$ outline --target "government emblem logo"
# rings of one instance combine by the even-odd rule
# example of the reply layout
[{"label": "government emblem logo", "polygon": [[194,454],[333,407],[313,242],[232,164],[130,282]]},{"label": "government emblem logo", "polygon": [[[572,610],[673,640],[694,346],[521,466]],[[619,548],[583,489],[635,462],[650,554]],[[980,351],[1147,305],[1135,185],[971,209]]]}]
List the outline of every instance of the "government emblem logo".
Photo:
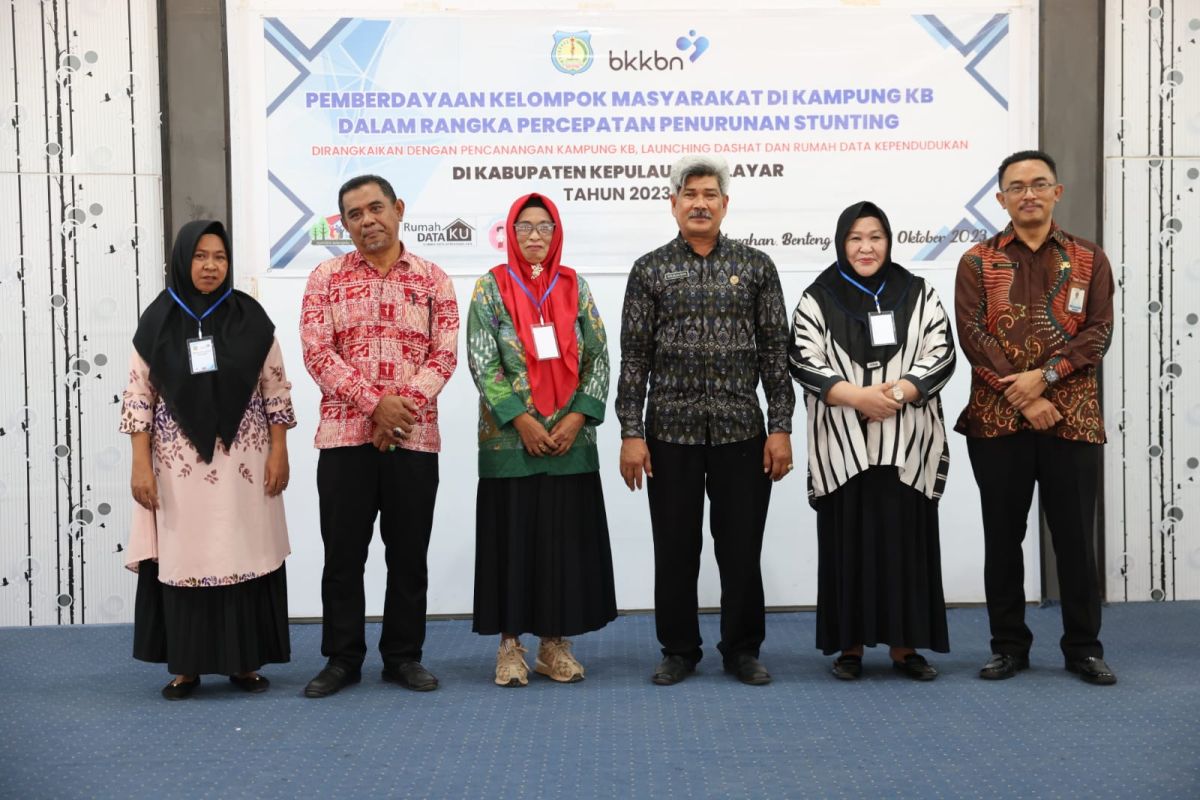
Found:
[{"label": "government emblem logo", "polygon": [[552,63],[556,69],[563,73],[571,75],[583,72],[590,68],[593,62],[593,49],[590,40],[591,36],[588,31],[568,32],[554,32],[554,40],[551,53]]}]

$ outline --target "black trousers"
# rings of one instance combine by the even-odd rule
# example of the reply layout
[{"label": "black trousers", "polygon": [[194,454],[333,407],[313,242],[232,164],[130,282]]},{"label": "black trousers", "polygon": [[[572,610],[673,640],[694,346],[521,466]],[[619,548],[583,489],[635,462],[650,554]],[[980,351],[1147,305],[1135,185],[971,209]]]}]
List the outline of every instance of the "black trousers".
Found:
[{"label": "black trousers", "polygon": [[726,661],[740,653],[757,655],[765,634],[765,611],[760,559],[771,488],[770,478],[762,472],[764,436],[753,439],[726,445],[680,445],[647,439],[654,476],[647,484],[655,553],[655,602],[656,630],[664,655],[678,655],[697,663],[702,657],[697,588],[703,537],[704,499],[706,492],[710,502],[710,525],[721,582],[721,641],[718,648]]},{"label": "black trousers", "polygon": [[1023,656],[1029,652],[1034,637],[1024,621],[1025,603],[1022,545],[1035,482],[1051,535],[1059,577],[1064,632],[1059,645],[1068,659],[1104,656],[1098,636],[1101,625],[1100,591],[1093,536],[1102,445],[1058,439],[1049,435],[1025,431],[993,439],[967,438],[969,455],[980,492],[985,534],[985,588],[991,632],[991,648],[994,653]]},{"label": "black trousers", "polygon": [[425,634],[427,582],[427,554],[439,477],[437,454],[397,449],[393,452],[381,452],[368,443],[362,446],[324,449],[320,452],[317,471],[321,532],[325,555],[321,587],[323,608],[322,653],[332,662],[359,670],[366,654],[363,574],[377,514],[385,553],[387,576],[383,621],[379,649],[385,666],[421,657]]}]

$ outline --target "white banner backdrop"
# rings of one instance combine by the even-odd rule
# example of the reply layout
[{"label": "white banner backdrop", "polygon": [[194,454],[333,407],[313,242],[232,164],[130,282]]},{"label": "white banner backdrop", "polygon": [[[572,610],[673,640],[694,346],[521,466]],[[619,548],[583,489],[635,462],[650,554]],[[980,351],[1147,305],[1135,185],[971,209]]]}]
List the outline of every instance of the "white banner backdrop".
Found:
[{"label": "white banner backdrop", "polygon": [[[289,562],[292,615],[318,616],[321,561],[312,438],[319,394],[303,368],[296,329],[304,280],[314,264],[350,248],[337,214],[337,187],[353,175],[372,171],[390,179],[406,205],[405,244],[453,274],[463,310],[475,278],[503,258],[501,222],[513,198],[534,189],[555,198],[564,216],[565,260],[587,276],[608,326],[614,370],[625,277],[632,260],[676,234],[667,199],[667,169],[682,153],[723,154],[734,168],[725,233],[766,250],[778,263],[789,311],[813,277],[833,260],[832,230],[842,207],[869,198],[889,211],[895,231],[894,257],[930,280],[952,307],[954,267],[961,252],[1007,222],[995,199],[995,167],[1007,153],[1036,144],[1036,2],[971,2],[943,5],[885,1],[872,9],[814,2],[732,15],[714,6],[679,12],[660,4],[614,3],[611,11],[499,8],[406,12],[390,4],[358,6],[351,17],[327,4],[263,1],[229,5],[234,231],[237,265],[277,323],[301,420],[291,444],[293,479],[287,502],[294,554]],[[430,613],[469,613],[473,578],[476,395],[463,362],[441,397],[442,482],[430,555]],[[764,548],[764,577],[770,606],[815,604],[815,522],[799,471],[776,486]],[[619,429],[612,418],[601,428],[600,443],[620,608],[652,607],[652,551],[645,497],[628,493],[616,472]],[[941,509],[944,587],[951,602],[982,602],[982,536],[977,497],[962,437],[952,434],[952,469]],[[964,361],[943,399],[949,428],[966,401],[967,366]],[[369,611],[377,614],[382,604],[382,554],[374,551],[367,572]],[[701,604],[717,606],[720,588],[711,555],[706,555],[701,576]],[[1040,585],[1036,546],[1027,547],[1027,593],[1035,599]],[[804,463],[803,403],[799,403],[792,446]]]}]

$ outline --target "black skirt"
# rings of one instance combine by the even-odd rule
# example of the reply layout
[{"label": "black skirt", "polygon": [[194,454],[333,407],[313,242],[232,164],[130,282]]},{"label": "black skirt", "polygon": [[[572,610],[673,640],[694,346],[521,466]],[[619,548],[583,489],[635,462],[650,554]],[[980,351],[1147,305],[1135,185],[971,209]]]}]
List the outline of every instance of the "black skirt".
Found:
[{"label": "black skirt", "polygon": [[949,652],[949,645],[941,571],[937,502],[900,481],[898,468],[875,466],[859,474],[831,494],[816,499],[818,538],[818,596],[815,644],[827,655],[859,645],[873,646],[877,644]]},{"label": "black skirt", "polygon": [[477,493],[476,557],[473,630],[481,634],[530,633],[540,636],[571,636],[601,628],[617,616],[611,552],[600,476],[594,472],[565,476],[538,475],[516,478],[480,478]]},{"label": "black skirt", "polygon": [[178,675],[216,674],[229,675],[253,671],[268,663],[287,663],[290,659],[290,636],[288,622],[285,566],[252,580],[226,586],[190,588],[166,585],[159,582],[157,561],[145,560],[139,564],[135,611],[133,657],[150,663],[166,663],[169,672]]}]

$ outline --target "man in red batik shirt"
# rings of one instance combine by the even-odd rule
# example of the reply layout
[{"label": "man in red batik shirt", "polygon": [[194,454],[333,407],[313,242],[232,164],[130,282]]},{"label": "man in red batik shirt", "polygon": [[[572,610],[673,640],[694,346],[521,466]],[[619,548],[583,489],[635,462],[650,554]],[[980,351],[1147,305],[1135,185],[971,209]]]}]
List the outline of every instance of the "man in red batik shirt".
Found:
[{"label": "man in red batik shirt", "polygon": [[324,697],[360,680],[365,651],[363,572],[377,514],[388,569],[380,649],[384,679],[419,692],[436,689],[439,681],[420,663],[425,632],[428,549],[438,482],[437,396],[455,368],[459,317],[452,281],[438,266],[408,251],[397,236],[405,207],[387,180],[373,174],[350,179],[339,190],[340,217],[356,248],[354,252],[320,263],[309,277],[303,301],[300,328],[305,366],[323,392],[315,444],[320,451],[317,475],[321,534],[324,545],[322,653],[329,662],[304,689],[307,697]]}]

